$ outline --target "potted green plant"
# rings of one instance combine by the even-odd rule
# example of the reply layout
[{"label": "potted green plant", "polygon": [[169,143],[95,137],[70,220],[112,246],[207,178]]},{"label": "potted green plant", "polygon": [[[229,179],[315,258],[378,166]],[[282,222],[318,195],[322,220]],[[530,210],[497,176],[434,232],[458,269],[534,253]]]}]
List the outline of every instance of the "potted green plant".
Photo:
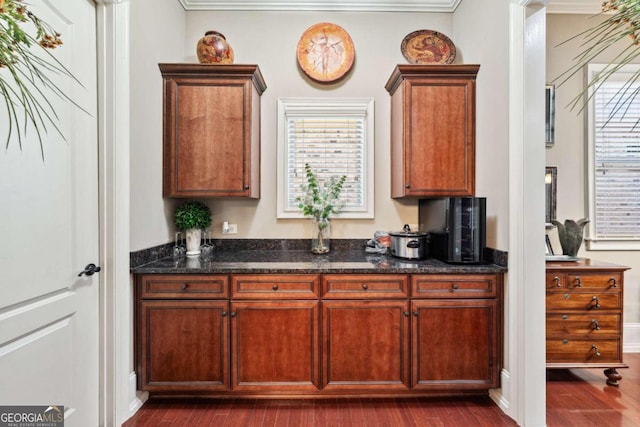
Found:
[{"label": "potted green plant", "polygon": [[201,202],[197,201],[187,201],[177,207],[175,213],[174,221],[177,228],[185,232],[186,242],[187,256],[196,256],[200,254],[201,230],[208,228],[211,224],[211,212],[210,208]]},{"label": "potted green plant", "polygon": [[313,217],[312,252],[318,254],[324,254],[329,252],[330,248],[330,228],[329,215],[339,212],[345,203],[340,198],[341,191],[346,179],[344,175],[340,178],[332,177],[327,181],[319,182],[309,164],[305,163],[305,170],[307,182],[301,186],[305,195],[297,197],[298,207],[302,210],[304,215]]}]

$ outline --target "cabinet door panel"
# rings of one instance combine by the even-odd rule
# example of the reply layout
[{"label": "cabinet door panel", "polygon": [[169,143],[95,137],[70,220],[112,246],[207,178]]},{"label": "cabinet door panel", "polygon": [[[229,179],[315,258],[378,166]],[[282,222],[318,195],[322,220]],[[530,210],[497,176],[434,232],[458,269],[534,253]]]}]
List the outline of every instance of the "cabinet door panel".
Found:
[{"label": "cabinet door panel", "polygon": [[142,389],[152,391],[173,391],[224,390],[228,389],[228,303],[224,301],[152,301],[146,300],[141,302],[141,361]]},{"label": "cabinet door panel", "polygon": [[486,389],[499,386],[499,367],[498,343],[497,300],[462,300],[452,301],[443,300],[439,301],[412,301],[413,373],[413,389]]},{"label": "cabinet door panel", "polygon": [[288,301],[268,302],[233,302],[231,308],[233,317],[231,326],[232,342],[232,386],[236,390],[271,392],[302,391],[317,391],[319,382],[319,317],[317,301]]},{"label": "cabinet door panel", "polygon": [[352,389],[371,390],[407,390],[409,382],[409,338],[408,301],[323,301],[323,385],[326,390]]}]

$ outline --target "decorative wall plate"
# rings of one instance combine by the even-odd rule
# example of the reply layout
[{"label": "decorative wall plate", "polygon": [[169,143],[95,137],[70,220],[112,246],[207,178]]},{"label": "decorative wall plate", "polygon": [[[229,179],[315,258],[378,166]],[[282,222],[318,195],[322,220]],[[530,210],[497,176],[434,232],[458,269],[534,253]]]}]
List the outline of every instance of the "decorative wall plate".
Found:
[{"label": "decorative wall plate", "polygon": [[354,61],[355,51],[352,39],[343,28],[335,24],[322,22],[309,27],[302,35],[297,46],[297,60],[300,67],[311,79],[321,82],[330,82],[340,79],[351,69]]},{"label": "decorative wall plate", "polygon": [[418,30],[409,34],[402,40],[401,47],[401,51],[404,57],[412,64],[449,64],[454,61],[456,54],[456,49],[454,44],[446,35],[430,30]]}]

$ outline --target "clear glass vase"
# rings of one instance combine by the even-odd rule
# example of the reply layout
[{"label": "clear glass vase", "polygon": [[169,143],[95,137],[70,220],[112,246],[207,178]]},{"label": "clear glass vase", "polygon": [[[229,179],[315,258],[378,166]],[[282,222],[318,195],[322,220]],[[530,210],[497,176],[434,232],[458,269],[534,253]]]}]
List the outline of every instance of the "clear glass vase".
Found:
[{"label": "clear glass vase", "polygon": [[312,252],[316,254],[327,254],[330,250],[330,222],[328,218],[314,218],[312,228],[313,226],[312,235]]}]

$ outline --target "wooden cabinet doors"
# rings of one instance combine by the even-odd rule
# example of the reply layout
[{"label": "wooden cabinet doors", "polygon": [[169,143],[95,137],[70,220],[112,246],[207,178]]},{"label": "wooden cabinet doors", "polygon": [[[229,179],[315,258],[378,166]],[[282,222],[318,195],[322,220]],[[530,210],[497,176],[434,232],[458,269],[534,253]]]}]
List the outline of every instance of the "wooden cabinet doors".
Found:
[{"label": "wooden cabinet doors", "polygon": [[267,393],[319,391],[319,324],[318,301],[280,300],[282,301],[249,301],[232,302],[231,307],[232,388],[237,391],[250,391]]},{"label": "wooden cabinet doors", "polygon": [[143,300],[140,304],[140,331],[139,342],[141,355],[139,372],[142,389],[150,391],[221,391],[229,389],[228,325],[228,302],[211,300],[201,301],[177,300]]},{"label": "wooden cabinet doors", "polygon": [[337,301],[323,301],[323,388],[327,391],[356,389],[361,390],[375,390],[404,391],[409,389],[409,317],[407,300],[375,301]]},{"label": "wooden cabinet doors", "polygon": [[260,96],[266,88],[259,69],[256,65],[159,64],[164,80],[163,101],[164,108],[163,125],[164,129],[163,142],[163,196],[168,197],[239,197],[260,198]]},{"label": "wooden cabinet doors", "polygon": [[391,95],[391,194],[393,198],[412,197],[469,196],[475,195],[475,80],[479,65],[398,65],[387,83],[386,88]]},{"label": "wooden cabinet doors", "polygon": [[498,324],[498,300],[475,299],[462,300],[413,300],[412,305],[412,383],[414,389],[443,390],[465,390],[494,388],[499,386],[500,355],[499,354],[501,338],[496,335],[501,333]]}]

